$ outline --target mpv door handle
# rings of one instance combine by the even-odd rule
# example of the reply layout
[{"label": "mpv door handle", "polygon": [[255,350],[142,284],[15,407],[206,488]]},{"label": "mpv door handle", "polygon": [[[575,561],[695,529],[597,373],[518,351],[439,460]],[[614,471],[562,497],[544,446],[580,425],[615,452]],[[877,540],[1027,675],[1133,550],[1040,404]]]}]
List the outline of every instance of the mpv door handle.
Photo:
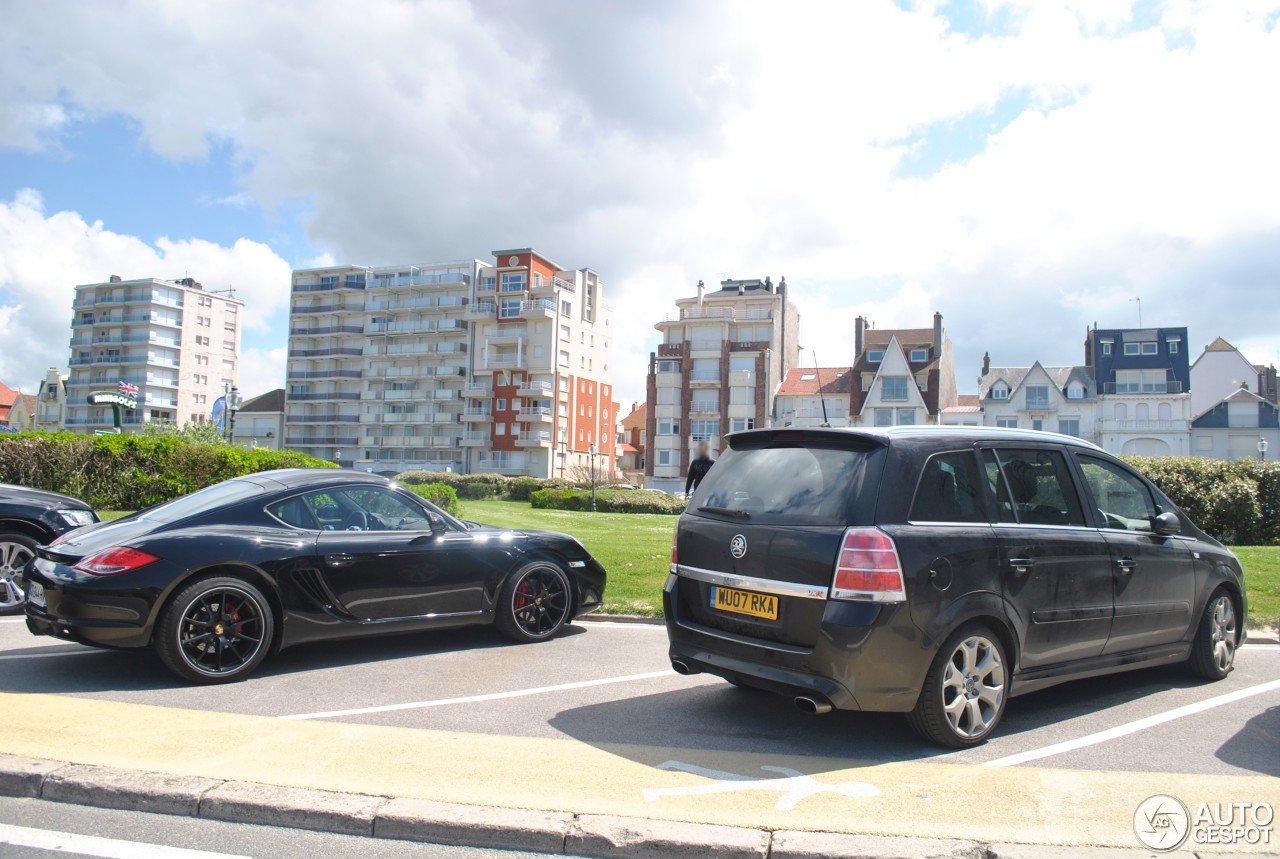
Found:
[{"label": "mpv door handle", "polygon": [[327,565],[333,567],[340,567],[352,565],[355,559],[353,555],[346,553],[331,553],[325,555],[324,560]]},{"label": "mpv door handle", "polygon": [[1137,567],[1137,562],[1131,558],[1121,558],[1116,560],[1117,567],[1124,573],[1132,572]]},{"label": "mpv door handle", "polygon": [[1014,572],[1018,574],[1024,574],[1028,572],[1030,568],[1034,566],[1035,562],[1033,558],[1010,558],[1009,565],[1014,568]]}]

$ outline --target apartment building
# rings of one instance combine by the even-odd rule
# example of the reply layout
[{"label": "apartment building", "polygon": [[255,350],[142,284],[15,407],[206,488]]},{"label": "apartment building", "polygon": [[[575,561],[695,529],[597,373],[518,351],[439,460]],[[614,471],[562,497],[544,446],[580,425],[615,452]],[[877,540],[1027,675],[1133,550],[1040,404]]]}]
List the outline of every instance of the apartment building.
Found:
[{"label": "apartment building", "polygon": [[[1050,431],[1096,441],[1098,437],[1099,399],[1092,367],[1082,366],[1044,366],[1038,361],[1029,367],[992,367],[988,354],[983,359],[983,372],[979,379],[979,402],[982,422],[989,426]],[[953,423],[950,412],[943,423]]]},{"label": "apartment building", "polygon": [[385,473],[419,469],[557,476],[594,464],[599,473],[612,474],[615,440],[609,367],[612,335],[600,277],[591,269],[565,270],[530,248],[494,252],[495,262],[476,261],[378,267],[342,266],[294,271],[285,411],[285,445],[347,466]]},{"label": "apartment building", "polygon": [[697,446],[704,441],[718,451],[724,434],[773,424],[776,387],[799,360],[799,314],[789,298],[785,277],[775,286],[769,279],[730,279],[722,281],[719,290],[709,291],[700,280],[694,297],[678,299],[676,313],[655,324],[663,339],[650,358],[647,383],[645,486],[675,492],[684,489],[684,476]]},{"label": "apartment building", "polygon": [[1219,336],[1206,347],[1190,368],[1191,388],[1191,455],[1220,459],[1263,458],[1280,456],[1280,412],[1276,399],[1276,368],[1252,364],[1235,346]]},{"label": "apartment building", "polygon": [[192,278],[124,280],[114,274],[105,282],[76,286],[64,424],[68,430],[88,432],[113,426],[112,408],[86,404],[87,395],[96,390],[116,390],[120,382],[138,385],[138,408],[123,415],[123,431],[132,431],[148,423],[172,423],[180,426],[209,419],[213,404],[227,385],[237,384],[244,303],[227,291],[209,291]]},{"label": "apartment building", "polygon": [[1187,328],[1099,329],[1095,326],[1087,331],[1085,344],[1086,364],[1093,372],[1099,392],[1098,443],[1112,453],[1147,455],[1188,455],[1190,451],[1190,424],[1192,416],[1190,366],[1186,349]]},{"label": "apartment building", "polygon": [[67,398],[67,386],[68,376],[62,373],[56,368],[49,368],[39,386],[34,419],[34,428],[43,431],[56,431],[63,428]]},{"label": "apartment building", "polygon": [[934,313],[932,328],[902,329],[883,329],[872,327],[864,317],[857,317],[854,327],[855,361],[850,373],[849,426],[877,427],[939,423],[942,411],[957,404],[953,352],[940,313]]}]

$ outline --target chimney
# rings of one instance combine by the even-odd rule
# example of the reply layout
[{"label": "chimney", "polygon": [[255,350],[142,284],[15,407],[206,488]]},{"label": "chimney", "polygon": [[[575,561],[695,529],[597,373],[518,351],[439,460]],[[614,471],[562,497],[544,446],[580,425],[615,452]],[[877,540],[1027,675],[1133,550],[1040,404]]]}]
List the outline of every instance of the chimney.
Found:
[{"label": "chimney", "polygon": [[772,293],[773,291],[773,285],[771,280],[771,276],[766,276],[764,282],[764,286],[766,291]]},{"label": "chimney", "polygon": [[855,361],[862,355],[864,348],[864,344],[866,325],[866,319],[862,316],[858,316],[855,320]]},{"label": "chimney", "polygon": [[743,284],[739,283],[737,288],[739,297],[745,295],[745,288]]},{"label": "chimney", "polygon": [[785,296],[787,289],[786,279],[785,276],[782,276],[777,287],[777,291],[779,295]]},{"label": "chimney", "polygon": [[702,279],[700,279],[697,284],[697,303],[699,307],[703,306],[703,302],[705,290],[705,285]]},{"label": "chimney", "polygon": [[109,283],[119,283],[123,281],[120,276],[113,274],[109,276]]},{"label": "chimney", "polygon": [[943,329],[942,322],[943,318],[941,312],[935,312],[933,322],[933,337],[934,357],[940,357],[942,353],[942,345]]},{"label": "chimney", "polygon": [[984,353],[981,376],[986,376],[990,371],[990,359],[989,352]]}]

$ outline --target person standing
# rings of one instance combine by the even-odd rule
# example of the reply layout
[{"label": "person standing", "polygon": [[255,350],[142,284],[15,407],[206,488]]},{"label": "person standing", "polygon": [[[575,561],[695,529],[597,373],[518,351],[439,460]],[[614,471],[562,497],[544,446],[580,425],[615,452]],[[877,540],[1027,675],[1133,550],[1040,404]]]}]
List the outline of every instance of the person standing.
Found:
[{"label": "person standing", "polygon": [[697,451],[698,455],[690,465],[687,476],[685,494],[689,496],[694,492],[714,464],[714,460],[710,456],[710,448],[708,442],[700,442]]}]

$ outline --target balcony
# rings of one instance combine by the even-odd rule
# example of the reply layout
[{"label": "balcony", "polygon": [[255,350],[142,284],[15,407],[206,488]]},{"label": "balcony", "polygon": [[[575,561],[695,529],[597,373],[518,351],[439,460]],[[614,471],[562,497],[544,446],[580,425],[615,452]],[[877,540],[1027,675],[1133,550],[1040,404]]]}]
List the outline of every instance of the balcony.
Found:
[{"label": "balcony", "polygon": [[459,444],[464,447],[473,447],[488,446],[491,438],[489,432],[479,432],[469,431],[462,434],[459,439]]},{"label": "balcony", "polygon": [[720,410],[720,405],[718,400],[695,400],[690,403],[689,412],[692,414],[719,414]]},{"label": "balcony", "polygon": [[[345,437],[341,436],[312,436],[310,437],[286,437],[285,445],[291,447],[310,447],[340,445],[356,445],[358,440],[356,436]],[[326,453],[323,458],[329,458]]]},{"label": "balcony", "polygon": [[466,397],[489,398],[493,396],[493,387],[489,384],[466,384],[462,390],[462,395]]},{"label": "balcony", "polygon": [[515,444],[519,447],[549,447],[552,443],[552,434],[548,431],[529,431],[517,434]]},{"label": "balcony", "polygon": [[489,302],[479,302],[465,306],[462,314],[465,319],[474,320],[486,320],[491,319],[495,316],[496,310],[496,304]]},{"label": "balcony", "polygon": [[549,397],[553,395],[554,391],[554,386],[552,382],[546,381],[526,381],[518,387],[518,394],[522,396],[532,396]]},{"label": "balcony", "polygon": [[309,392],[307,393],[287,393],[287,401],[292,402],[338,401],[360,401],[361,395],[357,392],[327,392],[321,393]]},{"label": "balcony", "polygon": [[370,288],[416,287],[431,286],[464,286],[469,284],[470,280],[469,275],[458,272],[437,272],[433,273],[418,271],[414,271],[406,274],[373,274],[369,282]]},{"label": "balcony", "polygon": [[486,333],[487,339],[490,343],[504,343],[515,342],[521,339],[528,337],[529,330],[527,325],[521,324],[514,325],[500,325]]},{"label": "balcony", "polygon": [[537,299],[535,300],[522,302],[520,308],[522,317],[529,318],[540,316],[551,318],[556,315],[557,309],[555,301],[550,299]]},{"label": "balcony", "polygon": [[477,295],[489,295],[496,294],[498,288],[496,278],[488,277],[481,277],[477,285],[476,290]]},{"label": "balcony", "polygon": [[289,350],[288,356],[298,358],[312,358],[341,356],[354,357],[361,357],[365,353],[361,347],[332,347],[334,348],[310,349],[297,349]]},{"label": "balcony", "polygon": [[359,415],[335,414],[331,413],[329,414],[310,414],[304,415],[294,414],[286,415],[286,423],[359,423]]},{"label": "balcony", "polygon": [[335,303],[333,304],[320,304],[304,306],[295,306],[290,310],[293,315],[328,313],[362,313],[366,310],[362,304],[349,304]]},{"label": "balcony", "polygon": [[722,351],[722,345],[723,341],[717,340],[694,340],[689,343],[690,352],[714,352],[718,354]]},{"label": "balcony", "polygon": [[292,371],[287,374],[288,380],[327,379],[351,379],[358,380],[363,376],[360,370],[320,370],[318,371]]},{"label": "balcony", "polygon": [[523,365],[524,361],[523,356],[512,353],[506,354],[489,355],[485,360],[486,368],[505,367],[517,367]]},{"label": "balcony", "polygon": [[539,422],[551,422],[553,419],[553,414],[551,408],[547,407],[525,407],[520,409],[519,414],[520,421]]},{"label": "balcony", "polygon": [[666,317],[661,321],[666,323],[690,320],[716,320],[737,321],[768,320],[773,318],[773,311],[769,308],[756,308],[744,309],[725,307],[705,306],[680,309],[679,315]]},{"label": "balcony", "polygon": [[1046,399],[1035,399],[1027,398],[1022,411],[1031,412],[1044,412],[1057,411],[1057,405]]},{"label": "balcony", "polygon": [[481,456],[477,460],[477,468],[479,472],[519,475],[526,473],[527,467],[523,461],[519,461]]},{"label": "balcony", "polygon": [[690,373],[689,381],[690,387],[699,387],[718,386],[720,382],[720,377],[719,373],[698,372]]},{"label": "balcony", "polygon": [[1142,396],[1155,395],[1181,394],[1185,392],[1183,385],[1180,381],[1172,380],[1171,381],[1150,383],[1131,383],[1109,382],[1103,384],[1103,394]]},{"label": "balcony", "polygon": [[1186,420],[1160,420],[1103,420],[1099,421],[1101,432],[1187,432],[1190,428],[1190,422]]},{"label": "balcony", "polygon": [[312,293],[333,291],[343,289],[362,290],[366,288],[366,284],[363,279],[359,280],[349,280],[345,278],[340,281],[329,281],[325,282],[312,279],[300,279],[294,282],[293,293]]},{"label": "balcony", "polygon": [[366,306],[367,311],[420,310],[446,310],[462,307],[465,303],[465,299],[459,296],[439,296],[437,297],[405,298],[389,298],[383,297],[371,299]]},{"label": "balcony", "polygon": [[576,283],[553,276],[550,280],[542,281],[535,281],[532,287],[532,292],[563,291],[571,293],[576,293]]},{"label": "balcony", "polygon": [[296,326],[290,328],[290,334],[294,336],[323,336],[337,334],[364,334],[364,325],[347,325],[311,326]]},{"label": "balcony", "polygon": [[493,419],[492,411],[485,409],[469,408],[462,411],[460,416],[462,421],[466,423],[483,422],[491,422]]}]

